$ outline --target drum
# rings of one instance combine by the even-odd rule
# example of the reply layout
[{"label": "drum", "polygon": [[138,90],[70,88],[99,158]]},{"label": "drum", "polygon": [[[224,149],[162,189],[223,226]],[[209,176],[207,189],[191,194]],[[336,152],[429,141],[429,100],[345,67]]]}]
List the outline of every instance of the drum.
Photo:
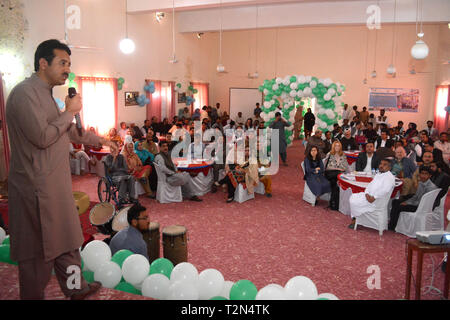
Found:
[{"label": "drum", "polygon": [[181,262],[187,262],[188,251],[187,248],[187,238],[186,236],[187,230],[184,226],[178,225],[174,225],[163,228],[163,234],[163,253],[164,257],[171,261],[175,265]]},{"label": "drum", "polygon": [[147,245],[147,249],[149,260],[150,265],[152,262],[160,257],[160,224],[157,222],[150,222],[148,231],[146,231],[142,232],[144,241],[145,241]]},{"label": "drum", "polygon": [[90,221],[93,226],[96,226],[99,231],[100,232],[107,235],[111,235],[113,233],[112,226],[112,222],[114,217],[116,213],[115,207],[111,203],[107,202],[102,202],[95,205],[91,210],[89,216]]},{"label": "drum", "polygon": [[119,211],[114,217],[112,223],[112,230],[116,232],[118,232],[125,228],[129,226],[128,219],[127,221],[127,216],[128,210],[132,207],[130,206],[126,206],[119,210]]}]

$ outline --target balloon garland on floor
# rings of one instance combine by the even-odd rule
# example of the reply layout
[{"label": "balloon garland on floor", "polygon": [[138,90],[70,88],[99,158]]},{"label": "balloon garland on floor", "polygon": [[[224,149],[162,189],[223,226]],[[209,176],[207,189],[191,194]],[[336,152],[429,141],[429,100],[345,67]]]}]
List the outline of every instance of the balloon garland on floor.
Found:
[{"label": "balloon garland on floor", "polygon": [[[330,78],[322,79],[318,79],[317,77],[300,75],[291,75],[293,76],[278,77],[268,80],[264,80],[263,84],[258,87],[259,91],[264,93],[264,102],[261,107],[262,111],[261,116],[264,119],[266,128],[275,120],[275,113],[278,111],[282,113],[283,118],[293,124],[296,111],[296,105],[304,105],[303,98],[316,98],[316,124],[323,130],[333,130],[333,124],[340,119],[341,109],[343,105],[341,97],[346,88],[338,82],[334,83]],[[288,146],[292,144],[293,136],[293,125],[284,130]]]},{"label": "balloon garland on floor", "polygon": [[[277,284],[269,284],[258,291],[255,285],[249,280],[243,279],[236,282],[226,281],[221,272],[215,269],[206,269],[199,273],[195,266],[187,262],[178,263],[175,267],[172,262],[165,258],[159,258],[150,263],[143,255],[135,254],[128,250],[119,250],[112,256],[110,248],[104,241],[94,240],[87,244],[80,254],[82,259],[81,266],[83,277],[88,283],[95,281],[101,282],[103,287],[110,288],[134,294],[161,300],[339,300],[336,296],[330,293],[319,294],[315,285],[310,279],[304,276],[296,276],[290,279],[284,287]],[[0,227],[0,262],[18,265],[10,257],[9,237]]]}]

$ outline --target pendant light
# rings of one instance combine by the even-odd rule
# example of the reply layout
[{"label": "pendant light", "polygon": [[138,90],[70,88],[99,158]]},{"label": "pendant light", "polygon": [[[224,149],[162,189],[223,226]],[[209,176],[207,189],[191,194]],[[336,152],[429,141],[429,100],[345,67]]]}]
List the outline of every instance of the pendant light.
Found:
[{"label": "pendant light", "polygon": [[175,3],[174,5],[175,0],[173,0],[172,17],[172,36],[173,50],[172,59],[168,61],[174,64],[178,62],[177,58],[176,60],[175,49]]},{"label": "pendant light", "polygon": [[394,57],[395,42],[396,28],[396,14],[397,4],[397,0],[395,0],[394,5],[394,21],[393,30],[392,41],[392,45],[391,62],[387,69],[387,73],[394,76],[395,78],[396,69],[394,66],[394,61],[393,63]]},{"label": "pendant light", "polygon": [[220,1],[220,24],[219,43],[219,63],[216,68],[217,72],[221,73],[225,72],[225,67],[222,63],[222,1]]},{"label": "pendant light", "polygon": [[121,51],[125,54],[130,54],[134,52],[135,48],[135,44],[133,40],[129,38],[128,37],[128,30],[127,15],[128,17],[127,10],[127,1],[129,0],[126,0],[126,7],[125,11],[126,23],[126,37],[120,41],[120,42],[119,46]]},{"label": "pendant light", "polygon": [[428,46],[426,44],[422,39],[424,35],[422,26],[423,22],[423,4],[421,0],[420,3],[421,19],[420,26],[420,32],[417,32],[418,23],[419,5],[419,0],[417,0],[416,22],[416,33],[419,39],[417,40],[415,44],[411,49],[411,55],[414,59],[418,60],[422,60],[426,58],[428,56],[429,50]]}]

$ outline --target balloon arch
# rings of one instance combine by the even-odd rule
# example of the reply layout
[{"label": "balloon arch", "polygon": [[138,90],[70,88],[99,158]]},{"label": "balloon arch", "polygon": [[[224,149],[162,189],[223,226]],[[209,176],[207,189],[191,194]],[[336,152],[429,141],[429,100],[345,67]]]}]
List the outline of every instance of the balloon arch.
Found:
[{"label": "balloon arch", "polygon": [[286,140],[289,146],[292,144],[293,136],[293,126],[296,108],[304,105],[303,99],[312,98],[316,98],[316,123],[318,127],[326,131],[333,130],[333,124],[340,119],[341,109],[343,105],[341,97],[346,87],[338,82],[334,83],[330,78],[322,79],[312,76],[296,75],[282,77],[278,77],[264,80],[263,84],[259,87],[259,91],[264,92],[264,100],[261,116],[264,120],[267,128],[274,120],[276,111],[280,111],[284,119],[289,121],[293,124],[285,130]]}]

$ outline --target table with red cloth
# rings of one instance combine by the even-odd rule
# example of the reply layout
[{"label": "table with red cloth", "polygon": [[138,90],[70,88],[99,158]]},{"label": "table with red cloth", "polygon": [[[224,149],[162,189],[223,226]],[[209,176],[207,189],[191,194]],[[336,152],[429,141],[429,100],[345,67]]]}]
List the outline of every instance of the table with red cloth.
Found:
[{"label": "table with red cloth", "polygon": [[[350,215],[350,208],[349,199],[352,193],[357,193],[364,192],[367,186],[373,179],[372,174],[365,174],[361,172],[356,173],[342,173],[338,175],[338,184],[340,189],[339,200],[339,211],[344,214]],[[391,200],[399,195],[403,184],[402,180],[395,178],[395,186],[393,191],[391,195]]]},{"label": "table with red cloth", "polygon": [[175,165],[179,171],[187,172],[191,175],[193,184],[195,188],[197,195],[202,196],[210,191],[213,183],[213,170],[211,170],[214,163],[214,160],[201,159],[188,161],[188,158],[173,158],[172,160]]},{"label": "table with red cloth", "polygon": [[351,165],[357,160],[358,156],[361,151],[357,150],[354,150],[350,151],[344,151],[345,156],[346,154],[348,164]]},{"label": "table with red cloth", "polygon": [[95,173],[99,176],[104,176],[105,174],[103,162],[102,163],[103,158],[110,154],[110,150],[109,147],[103,147],[102,149],[98,150],[90,149],[89,152],[97,159],[96,164],[93,168],[92,166],[94,173]]}]

